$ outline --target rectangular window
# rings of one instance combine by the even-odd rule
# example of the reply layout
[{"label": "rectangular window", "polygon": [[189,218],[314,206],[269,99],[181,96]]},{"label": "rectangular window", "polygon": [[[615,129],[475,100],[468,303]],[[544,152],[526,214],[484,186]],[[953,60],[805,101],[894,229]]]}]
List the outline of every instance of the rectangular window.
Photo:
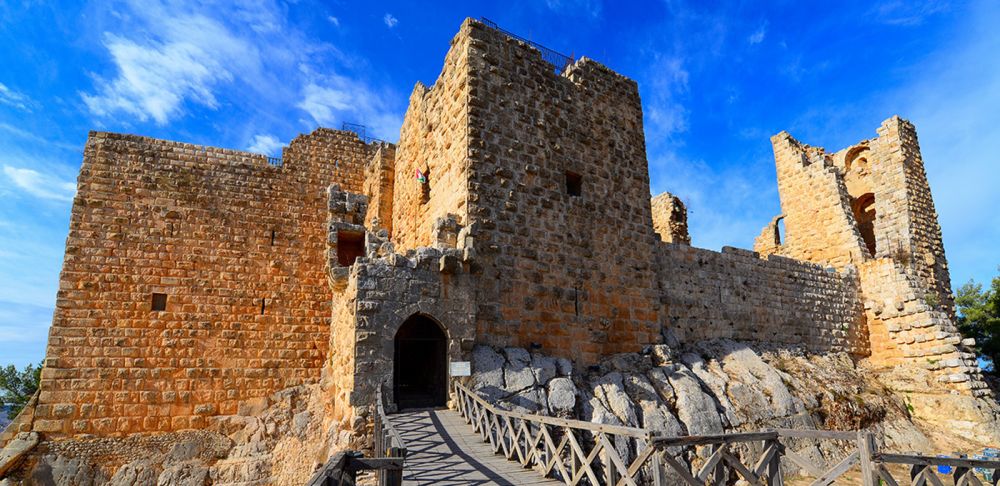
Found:
[{"label": "rectangular window", "polygon": [[566,179],[566,193],[577,198],[582,195],[582,175],[570,171],[566,171],[565,175]]},{"label": "rectangular window", "polygon": [[167,302],[167,295],[162,293],[153,293],[152,296],[151,310],[158,312],[165,311]]},{"label": "rectangular window", "polygon": [[365,236],[362,232],[338,231],[337,242],[337,254],[339,266],[348,266],[353,265],[358,257],[364,256],[364,244]]}]

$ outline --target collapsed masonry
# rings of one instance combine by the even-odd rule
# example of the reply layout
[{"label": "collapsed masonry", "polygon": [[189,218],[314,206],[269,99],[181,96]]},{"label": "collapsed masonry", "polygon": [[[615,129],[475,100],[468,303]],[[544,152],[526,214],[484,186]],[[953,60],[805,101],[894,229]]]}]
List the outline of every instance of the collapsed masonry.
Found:
[{"label": "collapsed masonry", "polygon": [[951,398],[971,407],[989,395],[971,353],[956,331],[950,285],[940,233],[913,126],[896,116],[883,123],[877,137],[834,154],[800,144],[784,132],[773,138],[783,214],[762,231],[752,251],[730,248],[718,252],[690,247],[684,205],[669,193],[651,199],[641,106],[636,83],[585,57],[556,74],[532,47],[469,19],[455,36],[436,84],[415,86],[397,144],[365,143],[352,133],[319,128],[290,142],[277,166],[261,155],[111,133],[91,132],[85,150],[38,401],[2,437],[4,443],[17,432],[36,431],[50,441],[217,428],[234,417],[260,412],[273,394],[305,385],[324,398],[309,406],[325,425],[363,436],[377,387],[385,385],[389,402],[402,405],[443,404],[452,361],[469,361],[476,345],[525,348],[566,359],[583,368],[620,353],[636,353],[673,335],[684,344],[722,338],[806,349],[814,353],[846,353],[879,366],[918,369],[933,376],[927,408]]}]

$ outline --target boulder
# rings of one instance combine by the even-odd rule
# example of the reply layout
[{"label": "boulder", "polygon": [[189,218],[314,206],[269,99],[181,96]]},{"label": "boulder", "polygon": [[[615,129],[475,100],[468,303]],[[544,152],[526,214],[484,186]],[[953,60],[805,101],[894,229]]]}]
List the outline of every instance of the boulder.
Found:
[{"label": "boulder", "polygon": [[566,377],[558,377],[549,381],[547,388],[549,410],[555,415],[560,416],[566,416],[571,415],[575,407],[577,390],[571,379]]},{"label": "boulder", "polygon": [[3,477],[6,472],[16,466],[24,455],[32,450],[39,443],[39,435],[35,432],[23,432],[16,435],[0,452],[0,477]]}]

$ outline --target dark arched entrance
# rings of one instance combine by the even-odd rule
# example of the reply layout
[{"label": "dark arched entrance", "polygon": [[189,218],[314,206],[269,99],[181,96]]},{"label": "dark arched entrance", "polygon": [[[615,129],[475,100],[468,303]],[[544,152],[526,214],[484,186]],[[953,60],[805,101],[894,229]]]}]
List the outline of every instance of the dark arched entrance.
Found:
[{"label": "dark arched entrance", "polygon": [[399,408],[432,407],[446,405],[447,389],[447,338],[442,328],[433,320],[425,316],[417,314],[407,319],[397,332],[394,341],[394,397]]}]

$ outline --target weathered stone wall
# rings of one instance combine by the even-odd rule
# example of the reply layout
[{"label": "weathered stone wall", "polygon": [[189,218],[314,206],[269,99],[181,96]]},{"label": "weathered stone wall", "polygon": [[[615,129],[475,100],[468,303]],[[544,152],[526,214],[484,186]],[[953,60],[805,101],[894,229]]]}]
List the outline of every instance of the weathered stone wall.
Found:
[{"label": "weathered stone wall", "polygon": [[658,251],[661,288],[667,325],[683,343],[719,338],[800,345],[815,351],[829,351],[867,354],[868,344],[861,314],[857,277],[854,271],[840,272],[814,264],[773,255],[763,259],[753,252],[727,247],[721,253],[679,244],[663,244]]},{"label": "weathered stone wall", "polygon": [[[366,228],[360,225],[365,214],[371,214],[366,196],[348,193],[333,185],[329,190],[329,251],[327,267],[333,292],[329,354],[322,378],[323,392],[331,398],[327,409],[331,419],[362,437],[369,422],[370,405],[375,404],[375,393],[379,386],[385,385],[386,403],[394,403],[393,389],[394,341],[397,332],[407,319],[415,315],[427,316],[438,323],[448,336],[447,357],[452,361],[466,360],[475,340],[475,302],[473,277],[470,273],[473,253],[465,251],[466,240],[459,237],[460,229],[453,219],[443,218],[433,225],[435,247],[421,247],[402,255],[397,253],[384,228]],[[337,254],[338,234],[343,231],[361,231],[365,236],[364,254],[351,264],[343,265]]]},{"label": "weathered stone wall", "polygon": [[[330,291],[324,270],[327,233],[326,186],[336,180],[358,192],[362,187],[364,164],[372,157],[369,148],[350,133],[322,129],[295,139],[284,151],[284,166],[270,166],[262,155],[119,134],[92,133],[88,140],[72,214],[66,253],[33,428],[51,435],[88,433],[110,435],[204,427],[206,416],[235,413],[240,402],[318,379],[327,347]],[[166,310],[151,310],[152,293],[166,294]]]},{"label": "weathered stone wall", "polygon": [[469,39],[469,218],[468,222],[484,272],[477,287],[479,340],[497,345],[539,345],[548,352],[590,363],[607,353],[638,350],[642,344],[657,341],[660,330],[659,307],[652,256],[657,238],[652,229],[648,173],[639,96],[636,83],[585,57],[557,75],[536,49],[475,22],[467,21],[458,37]]},{"label": "weathered stone wall", "polygon": [[[428,88],[419,82],[414,88],[401,130],[397,153],[394,189],[392,236],[396,247],[401,251],[432,245],[431,228],[437,219],[453,213],[461,224],[466,224],[466,201],[468,197],[468,156],[469,81],[469,52],[471,40],[467,33],[467,22],[453,40],[440,75],[432,87]],[[426,183],[419,182],[416,174],[418,170],[425,175]]]},{"label": "weathered stone wall", "polygon": [[688,231],[686,208],[680,198],[669,193],[663,193],[651,199],[651,205],[654,231],[659,235],[661,240],[667,243],[680,243],[689,245],[691,241]]},{"label": "weathered stone wall", "polygon": [[794,139],[786,132],[781,132],[771,138],[775,156],[781,205],[786,229],[786,241],[782,242],[781,254],[789,257],[841,268],[848,264],[865,261],[864,246],[850,210],[850,197],[838,169],[833,165],[832,158],[821,149],[802,144]]},{"label": "weathered stone wall", "polygon": [[977,396],[985,395],[987,386],[983,380],[975,356],[968,347],[973,341],[963,341],[954,323],[946,311],[928,304],[915,278],[908,275],[902,265],[890,258],[879,258],[860,265],[861,291],[872,343],[872,363],[878,366],[891,366],[906,365],[928,370],[945,387],[972,393]]},{"label": "weathered stone wall", "polygon": [[877,188],[876,197],[904,194],[906,199],[888,211],[907,215],[905,219],[901,219],[888,234],[902,240],[896,245],[891,239],[886,251],[892,253],[894,248],[902,248],[910,261],[904,264],[909,273],[918,277],[924,288],[935,293],[943,310],[954,319],[954,307],[949,273],[943,247],[941,231],[922,160],[915,128],[911,123],[896,116],[887,120],[879,127],[875,147],[879,159],[890,161],[887,165],[898,167],[901,173],[895,184],[889,185],[886,176],[872,184]]},{"label": "weathered stone wall", "polygon": [[365,180],[363,190],[363,194],[367,196],[369,204],[367,213],[364,222],[366,226],[384,228],[392,235],[392,224],[395,170],[395,147],[391,145],[380,145],[365,169]]}]

